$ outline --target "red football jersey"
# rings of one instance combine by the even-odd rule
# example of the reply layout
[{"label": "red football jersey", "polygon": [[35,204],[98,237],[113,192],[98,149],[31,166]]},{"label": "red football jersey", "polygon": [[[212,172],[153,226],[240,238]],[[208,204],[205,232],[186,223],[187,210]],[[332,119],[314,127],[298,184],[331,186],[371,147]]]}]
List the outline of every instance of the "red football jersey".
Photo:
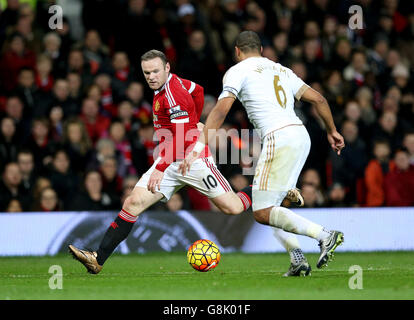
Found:
[{"label": "red football jersey", "polygon": [[[185,154],[191,150],[187,148],[196,142],[200,133],[197,128],[204,101],[203,92],[202,87],[188,80],[181,79],[174,74],[170,74],[167,81],[161,89],[154,91],[153,108],[153,121],[155,130],[160,143],[160,152],[161,160],[156,167],[157,170],[164,171],[173,161],[185,159]],[[208,153],[204,152],[203,156]],[[192,95],[194,92],[194,99]]]}]

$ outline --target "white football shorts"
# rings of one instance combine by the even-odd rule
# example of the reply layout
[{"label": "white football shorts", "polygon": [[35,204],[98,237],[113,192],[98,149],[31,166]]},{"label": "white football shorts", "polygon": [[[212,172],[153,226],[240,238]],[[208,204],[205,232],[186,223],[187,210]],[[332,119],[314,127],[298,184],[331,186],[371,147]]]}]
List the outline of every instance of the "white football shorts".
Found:
[{"label": "white football shorts", "polygon": [[[225,177],[220,173],[215,164],[214,160],[211,156],[204,158],[200,158],[194,161],[188,173],[184,176],[178,171],[181,161],[174,162],[164,171],[164,175],[160,185],[160,190],[156,190],[164,195],[164,197],[161,201],[165,202],[169,200],[173,194],[186,185],[193,187],[201,193],[209,198],[214,198],[233,190]],[[136,186],[147,188],[148,181],[155,167],[162,158],[158,158],[147,172],[141,177]]]},{"label": "white football shorts", "polygon": [[306,129],[303,125],[291,125],[271,132],[263,138],[263,147],[257,165],[253,182],[252,199],[252,207],[253,211],[275,206],[280,206],[288,191],[289,190],[296,187],[297,181],[309,153],[311,143],[309,135]]}]

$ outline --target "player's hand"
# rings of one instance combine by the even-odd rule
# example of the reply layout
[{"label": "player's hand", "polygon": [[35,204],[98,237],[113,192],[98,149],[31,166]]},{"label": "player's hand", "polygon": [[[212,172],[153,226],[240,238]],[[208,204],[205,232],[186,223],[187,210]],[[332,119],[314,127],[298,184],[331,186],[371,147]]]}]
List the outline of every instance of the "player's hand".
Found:
[{"label": "player's hand", "polygon": [[181,163],[179,167],[179,171],[184,177],[189,170],[190,170],[191,166],[196,159],[197,159],[199,155],[198,153],[193,151],[194,152],[190,152]]},{"label": "player's hand", "polygon": [[154,193],[157,191],[156,189],[160,190],[160,185],[163,178],[164,172],[162,172],[156,169],[155,168],[150,177],[147,185],[147,189],[153,193]]},{"label": "player's hand", "polygon": [[339,156],[341,152],[341,151],[345,146],[344,138],[343,138],[341,134],[340,134],[336,131],[326,134],[331,147],[337,154]]},{"label": "player's hand", "polygon": [[197,128],[200,132],[203,131],[205,125],[201,122],[198,122],[197,124]]}]

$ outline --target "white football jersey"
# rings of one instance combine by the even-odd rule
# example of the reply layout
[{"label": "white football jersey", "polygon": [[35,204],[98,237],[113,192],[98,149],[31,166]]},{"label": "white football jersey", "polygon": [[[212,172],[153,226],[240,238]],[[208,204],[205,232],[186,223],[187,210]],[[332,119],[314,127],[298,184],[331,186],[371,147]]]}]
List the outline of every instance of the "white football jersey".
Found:
[{"label": "white football jersey", "polygon": [[299,99],[309,86],[289,69],[264,57],[250,57],[240,62],[229,69],[226,73],[223,79],[223,91],[219,99],[228,96],[228,92],[234,94],[241,102],[246,110],[249,119],[254,126],[259,131],[262,138],[270,132],[291,124],[302,124],[302,122],[296,115],[294,111],[294,98]]}]

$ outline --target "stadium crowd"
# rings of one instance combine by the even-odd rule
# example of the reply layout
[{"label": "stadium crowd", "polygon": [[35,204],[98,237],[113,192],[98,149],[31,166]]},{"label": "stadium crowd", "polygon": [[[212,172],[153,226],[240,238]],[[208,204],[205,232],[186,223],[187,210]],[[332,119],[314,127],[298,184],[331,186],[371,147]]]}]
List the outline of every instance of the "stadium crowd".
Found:
[{"label": "stadium crowd", "polygon": [[[152,93],[147,87],[140,68],[140,56],[153,47],[166,53],[174,72],[203,86],[206,94],[202,122],[214,104],[221,90],[221,80],[226,70],[233,65],[233,41],[241,30],[253,30],[260,35],[263,45],[263,55],[290,68],[300,77],[328,99],[337,126],[345,138],[346,146],[340,157],[330,150],[322,124],[311,105],[298,101],[295,110],[308,129],[313,146],[299,182],[307,207],[374,206],[414,206],[414,97],[412,75],[414,63],[414,6],[412,1],[384,0],[335,1],[331,0],[193,0],[123,0],[117,1],[101,0],[67,1],[67,6],[78,6],[78,14],[64,15],[62,28],[52,30],[49,26],[50,14],[47,9],[57,1],[7,0],[7,6],[0,11],[0,170],[2,174],[0,185],[0,211],[117,210],[138,179],[152,164],[154,147],[152,120]],[[184,188],[162,208],[173,211],[182,209],[214,210],[210,202],[193,189]],[[237,192],[252,182],[253,176],[242,175],[242,167],[249,164],[218,164],[218,166]],[[241,104],[236,103],[223,128],[252,129]],[[354,30],[347,26],[352,15],[348,10],[354,3],[362,8],[363,28]],[[228,138],[228,149],[238,152],[245,145],[238,140]]]}]

